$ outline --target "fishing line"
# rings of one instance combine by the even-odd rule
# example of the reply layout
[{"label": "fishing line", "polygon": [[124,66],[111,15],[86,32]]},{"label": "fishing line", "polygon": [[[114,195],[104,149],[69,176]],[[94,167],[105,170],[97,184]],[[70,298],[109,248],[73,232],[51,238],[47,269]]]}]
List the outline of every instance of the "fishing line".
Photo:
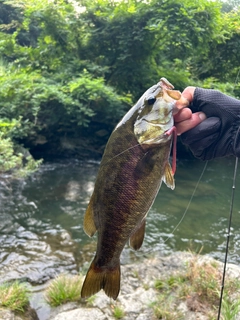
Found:
[{"label": "fishing line", "polygon": [[106,165],[106,164],[114,159],[119,156],[130,150],[134,148],[137,148],[135,147],[142,145],[139,143],[126,149],[116,155],[110,159],[108,160],[104,163],[102,163],[102,165]]},{"label": "fishing line", "polygon": [[[206,169],[208,162],[207,160],[206,162],[203,169],[201,174],[194,189],[187,206],[183,214],[183,215],[178,223],[174,228],[171,234],[173,235],[176,230],[182,222],[184,219],[189,208],[193,198],[195,194],[199,184]],[[169,237],[164,241],[164,243],[168,241],[169,240],[171,236],[167,236]]]},{"label": "fishing line", "polygon": [[237,170],[238,163],[238,159],[236,156],[235,164],[233,180],[232,191],[231,201],[230,205],[229,220],[227,235],[227,239],[225,256],[223,274],[221,288],[220,301],[219,303],[218,316],[217,320],[220,320],[221,313],[221,309],[223,297],[224,287],[226,270],[227,260],[230,239],[231,231],[231,227],[233,208],[234,198],[235,190],[235,186]]}]

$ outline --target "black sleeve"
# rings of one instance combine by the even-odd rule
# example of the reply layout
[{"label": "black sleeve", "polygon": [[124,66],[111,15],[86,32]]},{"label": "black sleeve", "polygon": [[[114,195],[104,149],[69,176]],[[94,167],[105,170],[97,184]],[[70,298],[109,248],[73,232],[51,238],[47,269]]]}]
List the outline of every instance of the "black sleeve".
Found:
[{"label": "black sleeve", "polygon": [[207,160],[219,157],[230,155],[240,156],[240,133],[239,129],[240,125],[240,101],[224,94],[216,90],[196,88],[192,102],[190,106],[193,112],[202,111],[207,115],[207,119],[194,128],[181,135],[184,144],[188,145],[195,156],[203,160]]}]

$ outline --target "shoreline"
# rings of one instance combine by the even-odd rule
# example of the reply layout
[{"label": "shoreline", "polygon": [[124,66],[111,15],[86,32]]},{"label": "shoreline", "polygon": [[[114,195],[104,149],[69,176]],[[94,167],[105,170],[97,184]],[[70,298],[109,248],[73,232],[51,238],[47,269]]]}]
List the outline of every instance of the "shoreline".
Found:
[{"label": "shoreline", "polygon": [[[124,320],[154,320],[158,319],[154,313],[153,305],[159,302],[159,292],[156,288],[156,281],[159,279],[165,279],[186,273],[187,268],[192,259],[197,259],[197,263],[202,264],[215,264],[222,274],[224,264],[206,255],[197,255],[187,252],[176,252],[167,256],[161,256],[156,255],[153,257],[145,259],[143,261],[121,266],[121,291],[116,301],[109,298],[101,291],[91,298],[77,303],[70,302],[55,308],[48,307],[45,311],[35,305],[37,315],[30,318],[22,317],[6,310],[0,310],[0,319],[18,320],[22,319],[31,320],[72,320],[76,319],[87,320],[91,319],[106,320],[112,320],[116,319],[115,310],[122,310],[122,317],[118,317]],[[196,308],[196,310],[189,310],[189,302],[177,299],[174,303],[176,304],[176,311],[184,315],[184,320],[198,319],[203,320],[209,319],[206,315],[207,311],[207,307]],[[233,264],[227,264],[226,278],[240,279],[240,267]],[[43,297],[43,291],[42,296],[38,294],[38,298],[40,305]],[[236,299],[240,299],[240,291],[236,293]],[[240,309],[236,319],[240,320]],[[43,285],[43,289],[47,286]],[[215,289],[220,291],[220,288]]]}]

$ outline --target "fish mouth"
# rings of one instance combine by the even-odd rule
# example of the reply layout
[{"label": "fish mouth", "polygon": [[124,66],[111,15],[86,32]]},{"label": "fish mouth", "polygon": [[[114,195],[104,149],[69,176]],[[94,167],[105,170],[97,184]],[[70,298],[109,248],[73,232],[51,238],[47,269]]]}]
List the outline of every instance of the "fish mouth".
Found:
[{"label": "fish mouth", "polygon": [[179,107],[177,102],[178,101],[174,102],[174,105],[172,111],[173,116],[177,114],[181,109],[182,109],[184,108],[180,106]]},{"label": "fish mouth", "polygon": [[174,89],[174,87],[166,78],[162,77],[159,82],[160,86],[165,89]]},{"label": "fish mouth", "polygon": [[158,127],[160,128],[167,125],[169,122],[169,120],[164,121],[163,119],[160,123],[158,119],[156,120],[154,120],[142,119],[142,122],[145,122],[153,126],[154,127]]},{"label": "fish mouth", "polygon": [[172,137],[172,133],[174,132],[175,127],[173,127],[165,131],[160,134],[153,136],[149,136],[139,137],[138,141],[140,144],[149,145],[159,145],[164,144],[169,141]]}]

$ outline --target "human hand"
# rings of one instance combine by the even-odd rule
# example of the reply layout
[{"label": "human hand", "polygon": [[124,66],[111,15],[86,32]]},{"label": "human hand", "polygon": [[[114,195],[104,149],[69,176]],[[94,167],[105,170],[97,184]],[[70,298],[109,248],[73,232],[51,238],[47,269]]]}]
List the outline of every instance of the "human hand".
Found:
[{"label": "human hand", "polygon": [[179,111],[178,113],[174,115],[174,118],[175,126],[177,130],[177,134],[180,135],[185,132],[193,128],[199,124],[204,120],[206,119],[206,115],[202,112],[198,112],[192,113],[192,111],[189,107],[193,100],[194,94],[196,87],[186,87],[182,93],[182,98],[180,99],[176,102],[176,106]]},{"label": "human hand", "polygon": [[192,113],[192,110],[189,108],[185,108],[183,109],[182,109],[174,116],[175,126],[177,130],[177,134],[180,135],[185,132],[195,127],[208,117],[202,112],[200,112]]},{"label": "human hand", "polygon": [[[183,109],[178,112],[174,117],[178,135],[182,134],[181,136],[184,144],[188,145],[194,155],[202,160],[206,160],[218,157],[221,157],[232,154],[238,156],[240,155],[240,139],[239,135],[240,117],[240,101],[215,90],[197,88],[193,87],[187,87],[182,94],[187,100],[188,98],[190,108]],[[177,108],[182,109],[181,98]]]}]

